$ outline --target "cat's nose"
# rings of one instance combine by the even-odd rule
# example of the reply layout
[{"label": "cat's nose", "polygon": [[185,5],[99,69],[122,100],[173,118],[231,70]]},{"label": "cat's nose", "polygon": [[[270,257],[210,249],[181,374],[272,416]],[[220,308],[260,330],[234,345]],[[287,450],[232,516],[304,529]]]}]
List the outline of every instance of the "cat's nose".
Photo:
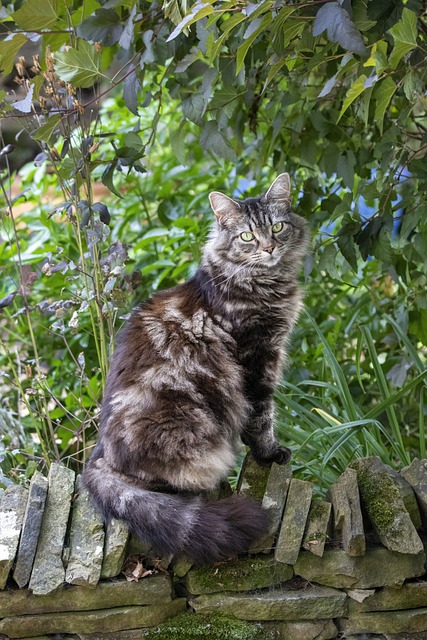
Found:
[{"label": "cat's nose", "polygon": [[273,250],[274,250],[274,246],[270,245],[271,246],[264,246],[263,245],[262,250],[270,254],[272,254]]}]

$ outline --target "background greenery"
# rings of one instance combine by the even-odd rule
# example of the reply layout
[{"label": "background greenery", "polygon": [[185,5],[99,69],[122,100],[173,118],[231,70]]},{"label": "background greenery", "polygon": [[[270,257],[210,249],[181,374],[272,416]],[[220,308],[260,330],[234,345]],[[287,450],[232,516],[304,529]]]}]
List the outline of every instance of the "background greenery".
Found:
[{"label": "background greenery", "polygon": [[[28,0],[1,7],[0,66],[3,72],[2,108],[2,205],[0,239],[0,384],[1,482],[23,479],[56,458],[79,468],[93,447],[102,390],[116,334],[136,300],[184,279],[195,270],[211,215],[206,194],[215,189],[237,196],[259,194],[284,169],[292,174],[294,208],[309,221],[314,239],[302,273],[307,307],[293,336],[289,367],[277,395],[279,435],[294,451],[294,468],[300,477],[317,481],[320,488],[333,480],[354,456],[376,454],[392,466],[406,464],[415,456],[425,457],[427,306],[427,128],[426,99],[427,15],[422,1],[375,0],[226,2],[170,0],[164,2]],[[36,159],[24,165],[18,148],[21,143]]]}]

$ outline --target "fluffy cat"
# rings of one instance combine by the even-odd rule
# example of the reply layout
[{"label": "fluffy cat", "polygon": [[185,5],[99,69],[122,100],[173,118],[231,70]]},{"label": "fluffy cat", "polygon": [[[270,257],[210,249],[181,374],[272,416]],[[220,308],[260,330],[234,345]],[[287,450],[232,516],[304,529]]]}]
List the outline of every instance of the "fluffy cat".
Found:
[{"label": "fluffy cat", "polygon": [[285,355],[284,345],[302,305],[296,277],[307,245],[304,220],[291,212],[289,175],[285,173],[279,176],[263,196],[238,201],[216,191],[208,195],[216,219],[206,244],[198,271],[190,280],[169,290],[159,292],[136,308],[121,335],[111,362],[101,413],[100,437],[84,473],[85,483],[106,519],[115,518],[125,520],[132,531],[158,553],[184,556],[199,564],[221,560],[244,552],[266,531],[266,517],[259,504],[237,495],[215,502],[205,501],[203,493],[215,489],[233,465],[242,440],[260,464],[285,463],[290,459],[290,450],[278,444],[273,433],[274,408],[272,395],[279,380]]}]

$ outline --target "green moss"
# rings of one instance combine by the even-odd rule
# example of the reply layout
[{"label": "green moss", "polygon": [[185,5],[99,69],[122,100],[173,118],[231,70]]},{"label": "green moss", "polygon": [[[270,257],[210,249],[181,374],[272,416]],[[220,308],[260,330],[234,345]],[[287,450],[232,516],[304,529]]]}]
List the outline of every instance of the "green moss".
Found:
[{"label": "green moss", "polygon": [[191,569],[184,578],[184,583],[188,591],[193,594],[199,594],[226,591],[247,591],[267,587],[284,582],[292,577],[293,571],[288,565],[276,562],[273,557],[248,557],[237,560],[200,568]]},{"label": "green moss", "polygon": [[211,640],[259,640],[262,636],[261,628],[259,624],[254,624],[217,614],[212,614],[204,616],[188,612],[175,617],[158,627],[152,629],[148,629],[143,632],[143,638],[154,638],[157,640],[204,640],[208,638]]},{"label": "green moss", "polygon": [[381,530],[386,530],[391,529],[395,525],[396,515],[395,501],[400,497],[399,491],[386,471],[372,474],[358,465],[356,460],[351,466],[357,471],[359,488],[369,517],[374,525]]}]

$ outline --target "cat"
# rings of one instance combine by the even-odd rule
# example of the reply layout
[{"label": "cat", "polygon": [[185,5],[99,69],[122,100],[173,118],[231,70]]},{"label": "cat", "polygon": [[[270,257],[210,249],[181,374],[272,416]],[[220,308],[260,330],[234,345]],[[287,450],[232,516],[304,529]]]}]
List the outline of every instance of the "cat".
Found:
[{"label": "cat", "polygon": [[198,565],[220,561],[247,551],[254,542],[265,534],[268,523],[260,504],[237,494],[216,502],[205,500],[206,493],[216,488],[234,465],[242,440],[260,465],[285,464],[290,458],[290,450],[277,442],[273,431],[274,413],[273,392],[279,380],[285,355],[285,344],[303,303],[296,277],[307,246],[306,222],[291,211],[289,174],[283,173],[277,177],[266,193],[259,197],[236,200],[217,191],[208,197],[216,219],[204,248],[199,268],[191,279],[168,290],[158,292],[135,309],[120,336],[111,363],[101,410],[99,440],[84,472],[84,483],[107,521],[112,518],[124,520],[135,535],[149,544],[156,553],[184,557]]}]

